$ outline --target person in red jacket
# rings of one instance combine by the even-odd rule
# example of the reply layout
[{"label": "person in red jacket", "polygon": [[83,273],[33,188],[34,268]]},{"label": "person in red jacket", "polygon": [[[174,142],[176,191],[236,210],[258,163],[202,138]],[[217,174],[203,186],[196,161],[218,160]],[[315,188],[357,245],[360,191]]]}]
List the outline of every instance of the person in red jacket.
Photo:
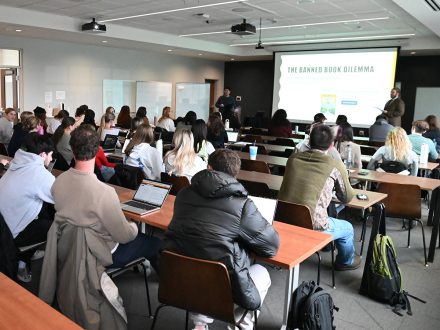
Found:
[{"label": "person in red jacket", "polygon": [[274,114],[269,125],[269,135],[272,136],[282,137],[289,138],[291,137],[292,130],[290,121],[287,118],[287,114],[285,110],[283,109],[278,109]]},{"label": "person in red jacket", "polygon": [[114,167],[117,164],[109,162],[104,152],[102,147],[99,147],[98,152],[95,159],[96,164],[100,170],[106,182],[108,182],[110,179],[115,173]]}]

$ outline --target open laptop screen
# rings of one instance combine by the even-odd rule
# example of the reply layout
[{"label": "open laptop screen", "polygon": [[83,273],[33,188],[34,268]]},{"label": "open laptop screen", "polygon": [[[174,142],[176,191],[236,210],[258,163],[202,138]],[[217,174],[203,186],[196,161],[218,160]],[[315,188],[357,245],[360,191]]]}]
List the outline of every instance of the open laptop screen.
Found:
[{"label": "open laptop screen", "polygon": [[237,142],[238,138],[238,134],[240,133],[236,132],[227,131],[228,141],[231,142]]},{"label": "open laptop screen", "polygon": [[133,199],[139,201],[144,202],[161,207],[165,200],[171,187],[171,185],[163,183],[147,180],[143,180],[136,193]]},{"label": "open laptop screen", "polygon": [[104,150],[108,150],[115,149],[118,139],[118,135],[113,135],[107,134],[103,142],[102,146]]}]

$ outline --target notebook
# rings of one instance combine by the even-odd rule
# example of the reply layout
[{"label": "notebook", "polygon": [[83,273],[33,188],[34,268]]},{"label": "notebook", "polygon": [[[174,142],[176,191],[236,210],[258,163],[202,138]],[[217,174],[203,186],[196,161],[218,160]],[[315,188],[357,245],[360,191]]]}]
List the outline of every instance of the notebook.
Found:
[{"label": "notebook", "polygon": [[261,214],[268,222],[268,223],[272,224],[274,219],[275,211],[276,210],[277,200],[253,196],[248,196],[254,203]]},{"label": "notebook", "polygon": [[231,142],[236,142],[238,139],[239,134],[238,132],[228,131],[227,130],[228,141]]},{"label": "notebook", "polygon": [[171,188],[171,184],[164,183],[151,180],[143,180],[136,192],[132,200],[126,201],[128,202],[121,203],[122,210],[134,213],[139,215],[143,215],[160,209],[162,206]]},{"label": "notebook", "polygon": [[115,151],[116,145],[118,141],[118,135],[116,135],[106,134],[106,135],[102,144],[103,151],[109,153],[110,151],[110,153]]}]

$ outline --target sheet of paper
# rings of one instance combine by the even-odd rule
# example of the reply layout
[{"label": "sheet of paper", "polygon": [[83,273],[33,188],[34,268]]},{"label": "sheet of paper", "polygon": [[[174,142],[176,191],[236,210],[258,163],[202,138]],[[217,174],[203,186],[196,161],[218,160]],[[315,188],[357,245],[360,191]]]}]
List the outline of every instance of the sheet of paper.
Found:
[{"label": "sheet of paper", "polygon": [[56,100],[65,100],[66,92],[64,91],[56,91],[55,94]]},{"label": "sheet of paper", "polygon": [[247,196],[256,204],[257,208],[264,218],[271,224],[272,224],[274,216],[277,203],[277,200],[253,196]]},{"label": "sheet of paper", "polygon": [[47,104],[51,104],[53,100],[53,93],[51,92],[45,92],[44,95],[44,101],[45,99],[44,103]]}]

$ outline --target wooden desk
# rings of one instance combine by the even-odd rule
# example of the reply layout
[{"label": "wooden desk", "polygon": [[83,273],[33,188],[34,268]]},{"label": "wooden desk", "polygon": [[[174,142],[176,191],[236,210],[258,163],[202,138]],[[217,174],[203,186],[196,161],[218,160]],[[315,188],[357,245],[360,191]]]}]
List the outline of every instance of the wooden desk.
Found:
[{"label": "wooden desk", "polygon": [[0,274],[0,329],[5,329],[26,330],[30,329],[35,330],[43,330],[52,329],[57,330],[61,329],[66,330],[78,330],[82,328],[28,291],[1,273]]},{"label": "wooden desk", "polygon": [[[286,165],[288,158],[275,156],[257,154],[257,160],[266,162],[269,165],[282,166],[286,166]],[[237,153],[241,159],[249,159],[249,153],[238,151],[237,152]]]},{"label": "wooden desk", "polygon": [[[295,150],[295,147],[289,146],[285,146],[269,144],[260,143],[256,143],[257,146],[263,146],[268,152],[272,151],[283,152],[287,149],[290,149]],[[252,143],[250,142],[237,142],[235,143],[225,143],[225,147],[227,147],[231,149],[240,150],[246,146],[247,145],[252,145]]]},{"label": "wooden desk", "polygon": [[[434,258],[437,240],[440,228],[440,180],[421,177],[407,176],[383,172],[369,171],[367,175],[358,175],[359,170],[350,174],[350,177],[363,181],[381,182],[386,183],[409,184],[417,185],[424,190],[432,191],[432,195],[428,219],[428,225],[433,225],[428,256],[428,262],[433,262]],[[385,234],[385,225],[381,224],[380,229],[378,225],[377,228],[381,234]],[[372,230],[369,247],[369,252],[372,245],[372,240],[377,232]]]},{"label": "wooden desk", "polygon": [[[274,228],[278,231],[280,240],[280,247],[276,256],[272,258],[259,258],[261,261],[281,267],[290,270],[286,280],[286,288],[284,300],[283,319],[283,324],[281,329],[285,329],[287,323],[287,319],[291,295],[298,285],[299,275],[299,267],[300,263],[332,241],[332,235],[310,230],[274,221]],[[173,214],[175,197],[169,194],[162,208],[156,212],[141,216],[128,212],[124,211],[124,214],[131,219],[165,230],[170,224]],[[121,202],[131,199],[135,191],[113,185],[117,193]]]},{"label": "wooden desk", "polygon": [[238,180],[244,180],[256,182],[262,182],[267,184],[270,189],[275,191],[279,191],[283,180],[282,176],[264,173],[262,173],[251,171],[240,170],[240,171],[237,177]]}]

